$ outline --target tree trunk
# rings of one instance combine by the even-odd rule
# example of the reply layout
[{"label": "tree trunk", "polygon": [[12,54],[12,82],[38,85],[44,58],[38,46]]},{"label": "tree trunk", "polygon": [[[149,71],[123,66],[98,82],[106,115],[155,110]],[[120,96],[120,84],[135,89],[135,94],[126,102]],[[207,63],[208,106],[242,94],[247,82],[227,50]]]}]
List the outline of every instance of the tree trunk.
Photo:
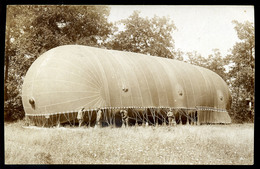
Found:
[{"label": "tree trunk", "polygon": [[6,41],[5,48],[5,67],[4,82],[4,101],[7,101],[8,100],[7,87],[8,74],[9,70],[9,58],[10,60],[8,53],[8,49],[10,49],[10,17],[11,16],[7,15],[6,22],[6,39],[5,43]]},{"label": "tree trunk", "polygon": [[8,91],[7,86],[8,73],[9,69],[8,71],[9,65],[9,56],[5,56],[5,70],[4,85],[4,101],[7,101],[8,100],[7,89]]}]

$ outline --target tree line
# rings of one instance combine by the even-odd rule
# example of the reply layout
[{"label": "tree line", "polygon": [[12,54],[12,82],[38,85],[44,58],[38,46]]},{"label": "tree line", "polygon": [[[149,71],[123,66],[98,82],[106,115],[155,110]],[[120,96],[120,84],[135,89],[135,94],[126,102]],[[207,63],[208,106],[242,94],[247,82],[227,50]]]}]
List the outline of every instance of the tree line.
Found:
[{"label": "tree line", "polygon": [[74,6],[58,5],[54,6],[40,5],[16,5],[7,7],[6,22],[5,56],[4,77],[4,111],[6,120],[13,120],[22,119],[25,115],[22,104],[21,91],[24,77],[31,64],[42,54],[50,49],[61,45],[74,44],[85,45],[102,48],[129,51],[184,61],[189,63],[207,68],[215,72],[223,78],[229,86],[232,97],[232,104],[230,114],[233,122],[252,122],[254,119],[254,109],[248,110],[248,103],[250,100],[254,107],[255,61],[255,48],[254,25],[248,21],[241,23],[237,21],[232,22],[237,33],[239,40],[233,47],[230,54],[226,56],[222,56],[219,49],[213,49],[211,54],[206,57],[202,57],[197,51],[184,52],[179,49],[175,49],[174,42],[173,32],[177,29],[173,21],[166,17],[159,17],[155,15],[151,18],[145,17],[141,17],[139,11],[135,11],[127,18],[114,23],[107,21],[111,9],[107,6]]}]

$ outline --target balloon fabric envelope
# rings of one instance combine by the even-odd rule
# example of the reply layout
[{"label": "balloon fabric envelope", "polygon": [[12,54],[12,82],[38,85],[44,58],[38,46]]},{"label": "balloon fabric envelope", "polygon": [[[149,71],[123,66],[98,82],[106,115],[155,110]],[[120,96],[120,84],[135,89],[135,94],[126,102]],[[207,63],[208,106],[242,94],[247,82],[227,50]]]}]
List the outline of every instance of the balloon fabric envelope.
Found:
[{"label": "balloon fabric envelope", "polygon": [[107,124],[114,124],[119,110],[126,108],[129,112],[130,119],[137,123],[147,122],[153,124],[167,120],[166,113],[170,107],[179,118],[179,123],[183,123],[186,117],[186,123],[190,122],[205,123],[232,123],[227,111],[230,107],[231,103],[231,96],[227,85],[221,77],[215,73],[207,69],[177,60],[128,52],[109,50],[79,45],[66,45],[54,48],[41,55],[30,67],[24,79],[22,91],[22,97],[25,113],[31,124],[43,126],[54,125],[67,122],[77,124],[77,115],[78,111],[84,108],[83,114],[85,123],[92,126],[95,121],[96,113],[99,108],[103,111],[103,122]]}]

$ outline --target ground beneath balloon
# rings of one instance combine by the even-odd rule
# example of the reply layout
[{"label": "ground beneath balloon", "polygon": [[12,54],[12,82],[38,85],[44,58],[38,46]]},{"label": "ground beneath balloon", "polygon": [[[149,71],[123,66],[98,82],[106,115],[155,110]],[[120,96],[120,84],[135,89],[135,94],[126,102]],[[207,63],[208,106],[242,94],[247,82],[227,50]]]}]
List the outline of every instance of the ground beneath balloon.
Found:
[{"label": "ground beneath balloon", "polygon": [[252,165],[254,156],[254,124],[209,125],[193,126],[185,126],[185,125],[173,127],[163,126],[155,127],[151,126],[145,127],[113,128],[109,127],[101,128],[89,128],[85,127],[79,128],[73,127],[51,128],[23,127],[24,121],[14,123],[5,123],[4,127],[5,133],[5,164],[209,164]]}]

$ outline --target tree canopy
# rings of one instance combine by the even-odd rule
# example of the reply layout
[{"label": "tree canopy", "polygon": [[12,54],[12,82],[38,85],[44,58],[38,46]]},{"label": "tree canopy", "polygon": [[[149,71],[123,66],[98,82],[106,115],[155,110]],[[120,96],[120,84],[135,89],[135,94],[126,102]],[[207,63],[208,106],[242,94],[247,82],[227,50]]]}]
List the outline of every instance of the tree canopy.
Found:
[{"label": "tree canopy", "polygon": [[[226,56],[222,56],[219,49],[213,49],[213,54],[211,54],[207,57],[203,57],[195,51],[186,53],[188,59],[185,61],[189,63],[207,68],[213,71],[222,77],[227,83],[230,87],[232,98],[232,105],[230,113],[234,121],[238,122],[253,121],[254,119],[254,109],[249,110],[247,100],[251,102],[254,106],[255,72],[255,46],[254,29],[254,25],[248,21],[241,23],[235,20],[231,22],[235,25],[234,27],[240,40],[240,41],[235,44],[231,50],[231,54]],[[183,58],[184,53],[179,51],[175,54],[180,54],[179,58]]]},{"label": "tree canopy", "polygon": [[120,21],[119,23],[124,25],[124,30],[118,31],[110,42],[110,48],[118,50],[127,51],[146,54],[163,57],[172,58],[174,57],[173,53],[174,45],[174,41],[172,37],[172,33],[176,28],[173,22],[170,22],[169,18],[163,17],[159,17],[155,15],[154,17],[150,19],[141,17],[140,15],[140,11],[134,11],[132,15],[128,18]]},{"label": "tree canopy", "polygon": [[[58,5],[54,6],[46,5],[12,5],[7,7],[6,32],[5,65],[5,88],[4,92],[5,108],[5,112],[9,112],[13,118],[18,118],[23,115],[23,110],[21,102],[21,88],[23,80],[23,77],[30,66],[38,56],[48,50],[57,46],[68,44],[78,44],[92,46],[103,46],[105,40],[111,32],[111,23],[108,22],[107,18],[110,12],[110,8],[106,6],[70,6]],[[19,112],[17,113],[11,113],[13,112]]]},{"label": "tree canopy", "polygon": [[233,97],[233,109],[235,117],[241,121],[248,121],[253,120],[254,110],[250,111],[247,110],[247,106],[245,102],[246,99],[249,99],[252,103],[254,105],[255,73],[255,44],[254,31],[254,27],[253,23],[247,22],[241,23],[237,21],[231,22],[235,25],[234,29],[236,30],[238,37],[241,40],[234,45],[232,50],[232,54],[227,57],[228,64],[232,64],[229,72],[230,82],[232,87],[231,89]]}]

